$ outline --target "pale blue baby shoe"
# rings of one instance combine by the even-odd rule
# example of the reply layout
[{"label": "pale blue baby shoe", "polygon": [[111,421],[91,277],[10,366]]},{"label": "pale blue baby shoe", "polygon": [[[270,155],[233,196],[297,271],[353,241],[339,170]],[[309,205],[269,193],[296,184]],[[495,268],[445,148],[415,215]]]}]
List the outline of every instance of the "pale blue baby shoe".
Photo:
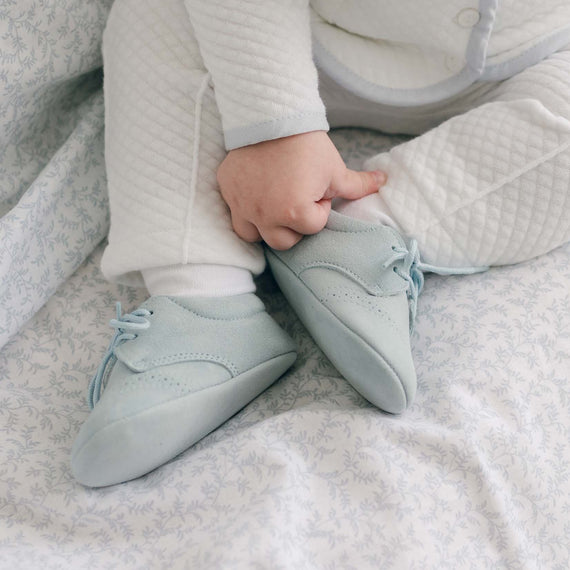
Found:
[{"label": "pale blue baby shoe", "polygon": [[95,487],[111,485],[139,477],[168,461],[195,443],[245,406],[287,370],[296,358],[295,346],[288,336],[265,311],[263,303],[253,293],[230,297],[210,298],[151,297],[135,311],[121,316],[119,305],[117,318],[110,322],[117,331],[90,386],[89,401],[92,412],[81,429],[73,446],[71,463],[74,476],[82,484]]},{"label": "pale blue baby shoe", "polygon": [[296,246],[286,251],[266,250],[267,257],[275,278],[284,294],[315,341],[343,376],[369,401],[384,411],[398,414],[406,409],[414,399],[417,383],[410,342],[410,334],[415,316],[418,296],[423,286],[423,270],[446,274],[453,273],[471,273],[484,268],[448,270],[422,264],[414,239],[407,244],[397,232],[388,226],[361,221],[332,211],[326,226],[319,234],[304,237]]}]

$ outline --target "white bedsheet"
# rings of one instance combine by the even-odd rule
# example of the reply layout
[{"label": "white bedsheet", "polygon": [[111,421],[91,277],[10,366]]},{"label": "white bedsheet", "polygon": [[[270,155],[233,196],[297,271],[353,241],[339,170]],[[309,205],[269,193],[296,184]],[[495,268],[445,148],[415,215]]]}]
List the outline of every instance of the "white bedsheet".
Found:
[{"label": "white bedsheet", "polygon": [[[88,411],[85,399],[87,384],[110,338],[107,322],[113,316],[116,299],[129,311],[145,298],[143,292],[105,283],[98,269],[101,247],[58,290],[52,298],[0,352],[0,568],[21,569],[243,569],[318,569],[567,568],[570,554],[570,245],[528,262],[467,277],[427,277],[412,345],[420,383],[415,404],[399,417],[383,414],[366,403],[339,375],[314,344],[267,275],[259,285],[270,310],[299,343],[299,360],[291,371],[230,421],[168,464],[141,479],[107,489],[89,490],[73,481],[69,467],[70,446]],[[387,139],[367,131],[338,131],[334,138],[353,166],[387,146]]]}]

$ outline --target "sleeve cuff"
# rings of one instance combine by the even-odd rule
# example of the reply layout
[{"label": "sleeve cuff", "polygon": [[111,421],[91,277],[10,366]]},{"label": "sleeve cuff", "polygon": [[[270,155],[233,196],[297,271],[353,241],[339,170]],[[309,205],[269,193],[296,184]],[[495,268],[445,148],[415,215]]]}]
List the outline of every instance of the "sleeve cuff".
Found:
[{"label": "sleeve cuff", "polygon": [[316,112],[312,113],[304,113],[286,117],[282,119],[268,121],[247,126],[233,129],[224,132],[226,150],[230,151],[234,149],[264,141],[271,140],[308,132],[321,130],[324,131],[329,131],[329,125],[325,115],[321,112]]}]

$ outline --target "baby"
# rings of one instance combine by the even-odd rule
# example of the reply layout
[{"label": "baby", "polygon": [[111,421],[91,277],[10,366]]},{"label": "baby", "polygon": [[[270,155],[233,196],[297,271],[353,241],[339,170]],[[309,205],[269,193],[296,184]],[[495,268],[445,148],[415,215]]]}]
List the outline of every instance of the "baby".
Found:
[{"label": "baby", "polygon": [[[401,413],[413,400],[417,384],[409,343],[424,272],[469,273],[538,256],[570,239],[570,45],[570,7],[566,1],[505,0],[502,4],[469,0],[439,0],[429,3],[407,0],[288,0],[161,0],[115,0],[104,37],[107,169],[111,212],[111,230],[101,269],[110,280],[147,287],[150,297],[139,309],[110,321],[116,332],[89,389],[91,412],[74,445],[71,468],[84,485],[105,486],[138,477],[171,459],[228,419],[284,373],[295,360],[295,347],[256,298],[253,277],[265,269],[262,242],[277,283],[313,337],[346,379],[369,401],[386,412]],[[365,173],[348,170],[328,135],[329,125],[365,127],[420,136],[368,160]]]}]

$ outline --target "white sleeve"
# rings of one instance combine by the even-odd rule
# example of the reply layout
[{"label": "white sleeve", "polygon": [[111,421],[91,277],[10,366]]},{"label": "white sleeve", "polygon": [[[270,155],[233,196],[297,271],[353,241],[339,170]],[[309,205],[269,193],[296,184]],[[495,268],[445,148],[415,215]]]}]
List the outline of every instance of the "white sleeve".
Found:
[{"label": "white sleeve", "polygon": [[318,91],[318,78],[312,55],[308,0],[184,0],[197,38],[204,63],[212,77],[217,104],[221,114],[226,147],[229,150],[258,142],[316,130],[329,130],[325,110]]}]

